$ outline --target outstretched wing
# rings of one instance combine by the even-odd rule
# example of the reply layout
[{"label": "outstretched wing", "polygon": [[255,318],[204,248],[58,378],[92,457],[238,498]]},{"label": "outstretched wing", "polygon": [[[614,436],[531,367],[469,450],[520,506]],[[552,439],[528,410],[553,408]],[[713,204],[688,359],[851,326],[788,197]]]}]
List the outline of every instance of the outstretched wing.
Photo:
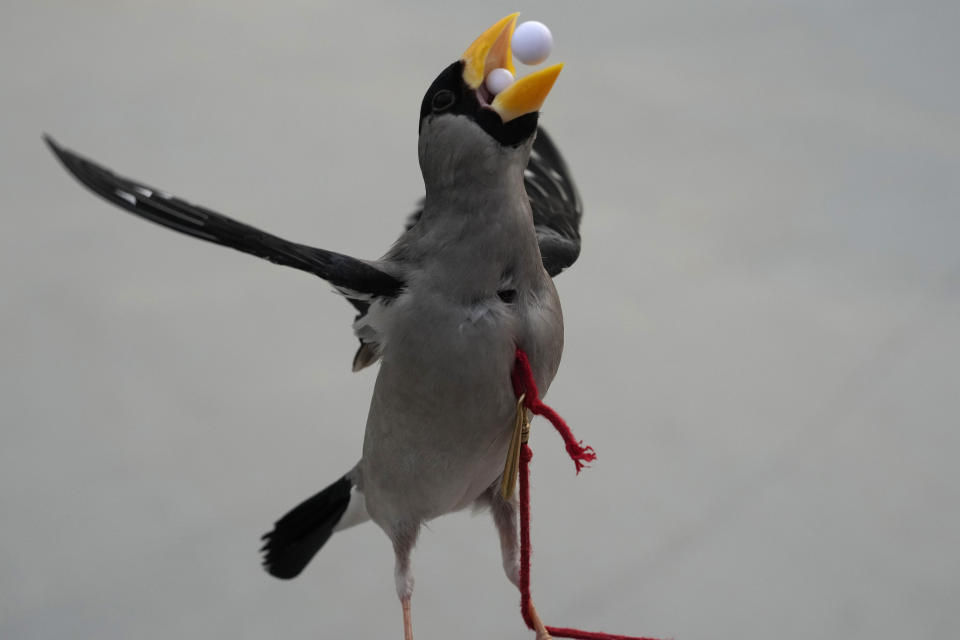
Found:
[{"label": "outstretched wing", "polygon": [[314,274],[331,283],[361,311],[365,311],[372,299],[395,297],[405,285],[402,281],[364,261],[341,254],[291,242],[137,182],[118,175],[92,161],[61,147],[50,136],[44,136],[45,141],[63,164],[80,182],[102,198],[141,217],[179,232]]},{"label": "outstretched wing", "polygon": [[[530,202],[543,265],[550,276],[555,276],[574,263],[579,256],[581,243],[579,227],[582,216],[582,203],[569,171],[559,151],[544,129],[539,127],[524,176],[525,188]],[[422,213],[423,199],[408,218],[404,229],[408,230],[417,223]]]},{"label": "outstretched wing", "polygon": [[555,276],[575,262],[579,255],[581,243],[579,228],[583,210],[578,192],[562,156],[550,137],[543,128],[539,128],[524,177],[525,186],[531,206],[542,259],[545,269],[551,276]]}]

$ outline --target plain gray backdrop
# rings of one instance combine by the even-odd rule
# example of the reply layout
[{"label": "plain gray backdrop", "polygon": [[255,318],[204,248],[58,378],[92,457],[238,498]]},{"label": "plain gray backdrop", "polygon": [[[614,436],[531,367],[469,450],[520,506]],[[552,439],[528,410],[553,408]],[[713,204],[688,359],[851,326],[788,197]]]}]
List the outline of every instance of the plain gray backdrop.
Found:
[{"label": "plain gray backdrop", "polygon": [[[389,543],[373,524],[334,537],[300,579],[282,584],[259,569],[258,538],[285,511],[347,470],[358,458],[375,369],[352,375],[351,309],[316,278],[162,230],[92,197],[64,172],[39,140],[42,130],[113,169],[294,240],[364,257],[382,255],[423,191],[416,158],[417,113],[425,87],[485,28],[514,9],[551,26],[564,70],[541,116],[568,159],[585,201],[582,258],[557,280],[568,326],[564,363],[548,398],[600,458],[578,478],[547,422],[534,423],[534,594],[547,623],[684,639],[945,638],[960,635],[960,430],[960,88],[957,2],[813,1],[496,2],[159,2],[7,0],[0,9],[0,330],[0,638],[389,638],[401,636]],[[526,638],[489,516],[463,513],[431,522],[415,554],[414,617],[418,638]]]}]

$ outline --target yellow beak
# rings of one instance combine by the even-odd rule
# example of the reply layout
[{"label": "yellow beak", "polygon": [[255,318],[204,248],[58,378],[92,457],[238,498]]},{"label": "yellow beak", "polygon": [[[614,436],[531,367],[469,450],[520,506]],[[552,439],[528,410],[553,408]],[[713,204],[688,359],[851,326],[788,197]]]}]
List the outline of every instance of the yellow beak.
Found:
[{"label": "yellow beak", "polygon": [[[505,68],[516,76],[512,58],[511,42],[518,14],[514,13],[500,20],[488,29],[469,46],[462,56],[464,64],[463,80],[471,89],[478,90],[483,84],[488,73],[494,68]],[[561,63],[533,73],[517,80],[505,90],[496,96],[490,106],[501,118],[504,123],[526,114],[538,111],[544,102],[563,66]]]},{"label": "yellow beak", "polygon": [[490,27],[469,46],[462,56],[465,66],[463,76],[464,81],[470,88],[475,90],[480,88],[490,70],[500,67],[505,68],[515,75],[515,71],[512,61],[512,53],[510,45],[519,12],[507,16]]},{"label": "yellow beak", "polygon": [[564,65],[561,62],[543,69],[519,79],[495,97],[490,106],[498,113],[504,123],[529,113],[539,111]]}]

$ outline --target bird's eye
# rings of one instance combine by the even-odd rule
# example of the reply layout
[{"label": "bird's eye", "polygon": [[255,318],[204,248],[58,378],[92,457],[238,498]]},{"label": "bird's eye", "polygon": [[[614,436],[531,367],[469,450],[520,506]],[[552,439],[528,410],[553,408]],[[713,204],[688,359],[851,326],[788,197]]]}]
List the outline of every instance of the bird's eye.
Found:
[{"label": "bird's eye", "polygon": [[432,101],[432,108],[434,112],[444,111],[453,105],[455,101],[455,96],[453,92],[449,90],[443,89],[434,94]]},{"label": "bird's eye", "polygon": [[516,290],[512,289],[505,289],[497,292],[498,297],[504,302],[508,304],[513,303],[516,298]]}]

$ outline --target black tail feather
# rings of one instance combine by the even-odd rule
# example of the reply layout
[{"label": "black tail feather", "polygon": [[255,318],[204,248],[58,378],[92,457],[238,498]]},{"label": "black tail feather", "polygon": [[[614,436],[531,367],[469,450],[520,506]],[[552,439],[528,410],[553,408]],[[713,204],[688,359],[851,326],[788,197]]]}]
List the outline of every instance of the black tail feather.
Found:
[{"label": "black tail feather", "polygon": [[283,579],[291,579],[299,574],[329,538],[348,506],[353,483],[345,476],[297,506],[276,522],[272,531],[261,537],[264,542],[262,549],[264,568],[273,576]]}]

